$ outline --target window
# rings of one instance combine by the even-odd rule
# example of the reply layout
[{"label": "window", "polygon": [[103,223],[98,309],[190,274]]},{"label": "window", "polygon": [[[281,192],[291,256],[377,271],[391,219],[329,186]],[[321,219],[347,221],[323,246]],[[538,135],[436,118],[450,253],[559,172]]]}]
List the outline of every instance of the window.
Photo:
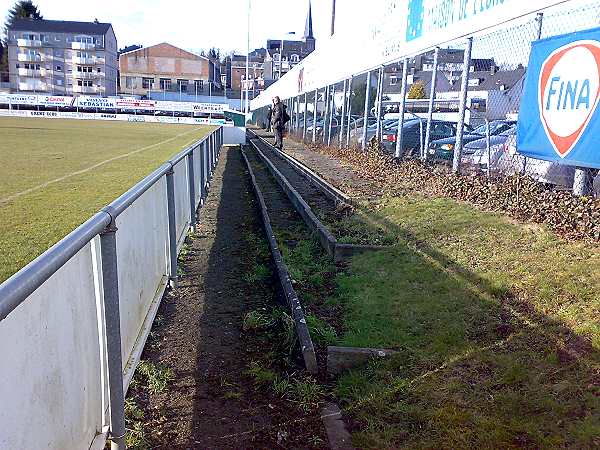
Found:
[{"label": "window", "polygon": [[171,88],[171,79],[163,78],[161,78],[160,81],[160,89],[163,90],[170,90]]},{"label": "window", "polygon": [[295,54],[292,54],[290,57],[290,61],[294,63],[298,63],[300,60],[299,55]]},{"label": "window", "polygon": [[280,59],[280,55],[277,53],[276,52],[273,56],[273,61],[279,61]]},{"label": "window", "polygon": [[126,82],[125,84],[127,89],[133,89],[137,88],[137,85],[136,78],[131,76],[126,76]]},{"label": "window", "polygon": [[91,66],[77,66],[77,72],[82,73],[92,73],[93,69]]},{"label": "window", "polygon": [[63,80],[61,79],[56,79],[56,85],[61,86],[63,86]]},{"label": "window", "polygon": [[77,86],[88,87],[92,87],[93,85],[93,84],[91,80],[80,80],[82,79],[77,80]]},{"label": "window", "polygon": [[36,35],[32,34],[30,34],[24,33],[22,36],[23,39],[34,40],[36,40]]},{"label": "window", "polygon": [[48,36],[44,35],[45,34],[40,34],[40,41],[44,42],[48,42]]},{"label": "window", "polygon": [[203,80],[194,80],[194,88],[196,92],[204,90],[203,89]]},{"label": "window", "polygon": [[82,52],[78,51],[77,53],[77,57],[82,58],[90,58],[90,54],[87,52]]},{"label": "window", "polygon": [[392,86],[397,85],[398,80],[396,76],[390,76],[390,85]]},{"label": "window", "polygon": [[178,79],[177,82],[178,86],[178,90],[181,92],[187,92],[187,89],[189,81],[188,80],[184,80]]},{"label": "window", "polygon": [[142,88],[145,89],[153,89],[154,79],[155,78],[148,78],[144,77],[143,79],[142,77]]}]

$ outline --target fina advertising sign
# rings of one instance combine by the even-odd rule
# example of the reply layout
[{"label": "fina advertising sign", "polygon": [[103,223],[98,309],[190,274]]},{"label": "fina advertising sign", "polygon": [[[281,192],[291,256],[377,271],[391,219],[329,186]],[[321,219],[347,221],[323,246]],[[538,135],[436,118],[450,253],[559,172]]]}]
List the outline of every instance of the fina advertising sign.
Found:
[{"label": "fina advertising sign", "polygon": [[600,97],[600,28],[559,36],[535,42],[532,48],[517,132],[517,148],[521,154],[544,160],[555,161],[574,166],[600,168],[600,119],[597,113],[597,108]]}]

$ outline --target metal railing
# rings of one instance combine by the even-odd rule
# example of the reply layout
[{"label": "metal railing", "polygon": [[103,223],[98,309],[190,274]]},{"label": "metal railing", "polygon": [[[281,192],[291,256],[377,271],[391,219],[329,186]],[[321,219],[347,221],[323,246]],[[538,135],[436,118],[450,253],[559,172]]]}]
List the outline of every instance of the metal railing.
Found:
[{"label": "metal railing", "polygon": [[125,449],[124,396],[139,360],[162,296],[168,284],[177,285],[177,256],[190,228],[195,228],[197,210],[203,203],[223,142],[223,128],[218,128],[165,163],[37,258],[0,285],[0,350],[4,363],[0,365],[0,396],[3,406],[0,416],[0,448],[103,448],[108,438],[113,449]]}]

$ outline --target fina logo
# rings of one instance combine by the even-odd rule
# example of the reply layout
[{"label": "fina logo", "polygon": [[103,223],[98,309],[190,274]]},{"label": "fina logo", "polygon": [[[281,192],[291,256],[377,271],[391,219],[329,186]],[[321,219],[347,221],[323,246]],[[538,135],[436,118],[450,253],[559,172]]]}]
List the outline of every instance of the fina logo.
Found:
[{"label": "fina logo", "polygon": [[565,158],[575,146],[585,131],[597,106],[600,95],[600,41],[583,40],[571,43],[559,48],[549,55],[542,65],[539,86],[539,99],[540,117],[546,133],[556,152],[561,158]]}]

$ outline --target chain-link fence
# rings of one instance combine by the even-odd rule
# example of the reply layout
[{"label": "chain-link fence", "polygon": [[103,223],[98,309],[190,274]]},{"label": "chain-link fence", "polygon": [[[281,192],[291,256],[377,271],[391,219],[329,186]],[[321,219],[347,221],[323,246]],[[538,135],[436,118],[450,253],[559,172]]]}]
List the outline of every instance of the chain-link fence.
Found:
[{"label": "chain-link fence", "polygon": [[415,158],[461,173],[475,174],[493,179],[510,176],[530,178],[553,190],[572,190],[576,195],[600,196],[600,178],[597,170],[577,167],[526,157],[520,154],[516,138],[516,122],[519,115],[532,42],[539,39],[600,26],[600,0],[573,1],[535,13],[413,57],[407,58],[310,93],[286,100],[288,111],[293,111],[289,131],[304,142],[343,147],[354,146],[363,149],[372,143],[401,160]]}]

